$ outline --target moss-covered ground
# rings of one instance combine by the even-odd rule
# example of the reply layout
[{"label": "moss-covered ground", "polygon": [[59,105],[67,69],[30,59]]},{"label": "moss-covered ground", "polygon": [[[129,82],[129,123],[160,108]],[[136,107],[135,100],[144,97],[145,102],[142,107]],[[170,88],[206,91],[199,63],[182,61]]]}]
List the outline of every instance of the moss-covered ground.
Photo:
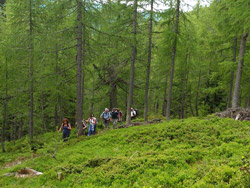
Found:
[{"label": "moss-covered ground", "polygon": [[[89,188],[104,187],[113,187],[117,188],[124,187],[192,187],[250,187],[250,176],[247,171],[249,167],[248,161],[248,157],[250,153],[250,122],[242,122],[229,119],[222,119],[210,117],[200,119],[196,118],[191,118],[184,120],[175,120],[153,125],[132,127],[121,129],[109,130],[91,137],[84,136],[76,139],[74,129],[72,132],[70,140],[66,142],[61,142],[61,134],[57,133],[48,133],[38,136],[32,144],[25,138],[18,140],[15,144],[12,142],[6,143],[7,153],[0,153],[0,187],[85,187]],[[32,168],[45,174],[31,178],[17,178],[13,176],[7,177],[2,175],[9,172],[15,172],[25,167]],[[62,172],[64,179],[61,181],[57,179],[58,172]],[[11,168],[11,162],[19,159],[23,164],[14,164]]]}]

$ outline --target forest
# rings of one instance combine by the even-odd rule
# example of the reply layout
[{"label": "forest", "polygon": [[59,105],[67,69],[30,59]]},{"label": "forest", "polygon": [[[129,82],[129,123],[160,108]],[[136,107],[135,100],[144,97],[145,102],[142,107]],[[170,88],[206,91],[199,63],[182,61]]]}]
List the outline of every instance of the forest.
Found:
[{"label": "forest", "polygon": [[[249,0],[213,0],[208,4],[198,0],[195,5],[191,6],[188,0],[135,0],[127,1],[115,0],[111,1],[85,0],[0,0],[0,73],[1,132],[2,150],[4,151],[4,142],[17,140],[28,135],[30,139],[40,134],[57,130],[63,118],[67,117],[71,123],[81,125],[81,120],[88,117],[89,113],[93,113],[98,117],[105,108],[119,107],[126,117],[126,125],[131,123],[130,107],[134,107],[138,109],[140,117],[147,123],[149,116],[160,116],[166,120],[175,119],[182,119],[195,116],[202,117],[231,108],[250,107],[250,45],[248,36],[250,27],[250,17]],[[84,134],[80,125],[77,132],[79,136]]]},{"label": "forest", "polygon": [[[1,142],[0,165],[0,187],[115,187],[155,188],[172,187],[250,187],[250,42],[250,0],[64,0],[0,0],[0,131]],[[104,113],[108,107],[110,111],[119,107],[123,115],[123,121],[118,123],[119,129],[106,127]],[[138,114],[135,119],[131,110],[133,107]],[[64,139],[65,127],[68,135]],[[63,128],[63,136],[59,133]],[[247,118],[239,117],[246,114]]]}]

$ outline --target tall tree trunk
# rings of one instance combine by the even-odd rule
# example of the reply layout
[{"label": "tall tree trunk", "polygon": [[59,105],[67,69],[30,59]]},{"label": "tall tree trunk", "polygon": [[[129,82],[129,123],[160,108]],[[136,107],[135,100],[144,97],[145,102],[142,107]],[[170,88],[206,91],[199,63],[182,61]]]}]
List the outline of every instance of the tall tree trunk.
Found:
[{"label": "tall tree trunk", "polygon": [[41,101],[41,105],[42,117],[43,131],[44,132],[46,132],[46,125],[44,111],[44,95],[42,90]]},{"label": "tall tree trunk", "polygon": [[13,136],[14,144],[15,146],[16,138],[17,127],[16,124],[16,120],[14,120],[13,131]]},{"label": "tall tree trunk", "polygon": [[95,90],[95,86],[94,73],[92,77],[93,78],[92,85],[91,96],[90,109],[90,113],[93,114],[94,108],[94,104]]},{"label": "tall tree trunk", "polygon": [[117,82],[116,84],[117,75],[115,73],[115,69],[112,67],[110,67],[109,78],[109,89],[110,105],[110,109],[115,108],[113,107],[117,107]]},{"label": "tall tree trunk", "polygon": [[137,0],[134,0],[134,6],[133,4],[134,9],[133,14],[133,39],[132,52],[131,69],[130,75],[129,90],[129,94],[127,104],[127,109],[126,124],[127,126],[131,124],[131,112],[130,110],[132,105],[133,91],[134,85],[134,81],[135,63],[137,51],[136,46],[136,34],[137,16]]},{"label": "tall tree trunk", "polygon": [[159,98],[157,97],[156,101],[155,110],[156,114],[158,114],[159,110]]},{"label": "tall tree trunk", "polygon": [[248,100],[246,106],[248,108],[250,108],[250,89],[249,87],[249,91]]},{"label": "tall tree trunk", "polygon": [[82,94],[81,96],[82,85],[81,81],[82,81],[81,77],[82,72],[81,68],[82,68],[82,30],[82,2],[81,0],[77,0],[77,9],[78,13],[77,20],[77,34],[78,32],[77,39],[77,62],[76,78],[77,82],[76,85],[77,89],[76,98],[76,118],[78,130],[78,136],[79,136],[83,135],[82,122],[81,124],[82,116]]},{"label": "tall tree trunk", "polygon": [[151,0],[151,8],[150,15],[149,32],[149,39],[148,56],[147,71],[146,84],[145,93],[144,110],[144,120],[147,125],[148,119],[148,107],[149,91],[149,85],[150,75],[151,61],[151,57],[152,41],[152,29],[153,25],[152,27],[153,15],[153,8],[154,0]]},{"label": "tall tree trunk", "polygon": [[242,70],[244,59],[245,48],[248,35],[248,33],[246,33],[242,35],[242,37],[240,46],[239,57],[238,66],[236,76],[235,84],[234,88],[232,104],[232,108],[236,108],[239,107],[240,90],[240,86],[242,73]]},{"label": "tall tree trunk", "polygon": [[185,112],[185,108],[186,92],[186,87],[188,80],[188,62],[189,54],[188,49],[187,47],[186,54],[186,55],[184,67],[184,71],[182,89],[181,105],[181,119],[182,119],[186,118],[184,116]]},{"label": "tall tree trunk", "polygon": [[113,81],[115,80],[110,80],[110,109],[115,108],[113,107],[118,107],[117,104],[117,86],[115,82]]},{"label": "tall tree trunk", "polygon": [[30,121],[29,124],[29,128],[30,140],[33,140],[33,130],[34,132],[33,122],[34,104],[34,85],[33,75],[34,69],[33,71],[34,58],[33,53],[34,49],[33,38],[33,30],[32,13],[32,0],[30,0],[29,20],[29,35],[30,39],[29,43],[30,57],[30,68],[29,72],[30,86],[30,112],[29,117]]},{"label": "tall tree trunk", "polygon": [[[232,96],[232,92],[234,79],[234,69],[231,73],[230,85],[229,90],[228,98],[227,103],[227,109],[231,107]],[[233,56],[232,61],[235,62],[236,62],[237,48],[237,36],[234,41],[234,45],[233,47],[234,51],[233,52]]]},{"label": "tall tree trunk", "polygon": [[93,114],[94,108],[94,89],[92,92],[92,99],[90,103],[90,113]]},{"label": "tall tree trunk", "polygon": [[[58,107],[59,99],[59,95],[57,94],[55,107],[54,114],[54,123],[55,131],[59,130],[58,129],[58,125],[59,123],[58,120]],[[55,68],[56,80],[58,83],[58,46],[56,43],[56,64]]]},{"label": "tall tree trunk", "polygon": [[190,110],[193,117],[194,115],[194,113],[192,105],[192,90],[190,88],[190,104],[189,102]]},{"label": "tall tree trunk", "polygon": [[85,0],[84,0],[83,9],[83,22],[84,20],[83,27],[83,32],[82,49],[82,77],[82,81],[81,86],[82,84],[81,93],[81,98],[82,102],[81,100],[82,108],[82,113],[81,117],[83,117],[84,111],[83,112],[84,106],[83,108],[84,102],[84,91],[85,83],[84,85],[85,71],[85,67],[84,67],[86,59],[86,28],[85,23],[86,25],[86,19],[85,4]]},{"label": "tall tree trunk", "polygon": [[166,73],[166,77],[164,91],[163,105],[162,114],[164,116],[166,116],[167,100],[167,91],[168,77],[168,73]]},{"label": "tall tree trunk", "polygon": [[198,107],[199,95],[200,87],[201,73],[201,68],[200,68],[198,81],[196,93],[195,106],[196,117],[197,116],[199,116],[199,111]]},{"label": "tall tree trunk", "polygon": [[[185,117],[185,112],[186,98],[186,88],[188,80],[188,75],[186,75],[186,77],[184,81],[182,91],[181,106],[181,119],[184,119]],[[188,74],[187,72],[186,74]]]},{"label": "tall tree trunk", "polygon": [[13,134],[14,130],[13,126],[13,122],[8,123],[10,124],[10,128],[9,131],[10,129],[9,134],[9,141],[12,141],[13,139]]},{"label": "tall tree trunk", "polygon": [[7,122],[7,113],[8,97],[8,63],[6,58],[5,76],[5,99],[3,107],[4,108],[3,111],[3,122],[1,134],[1,138],[2,152],[3,152],[7,151],[5,149],[4,141],[5,143],[5,130]]},{"label": "tall tree trunk", "polygon": [[177,0],[176,13],[175,30],[174,28],[175,35],[173,44],[172,59],[171,67],[170,80],[169,84],[168,99],[166,115],[166,119],[169,120],[170,120],[170,113],[171,103],[172,89],[173,85],[174,73],[175,60],[177,44],[178,34],[179,18],[180,4],[180,0]]},{"label": "tall tree trunk", "polygon": [[20,119],[19,126],[18,135],[18,139],[21,139],[23,135],[22,134],[23,121],[21,120]]}]

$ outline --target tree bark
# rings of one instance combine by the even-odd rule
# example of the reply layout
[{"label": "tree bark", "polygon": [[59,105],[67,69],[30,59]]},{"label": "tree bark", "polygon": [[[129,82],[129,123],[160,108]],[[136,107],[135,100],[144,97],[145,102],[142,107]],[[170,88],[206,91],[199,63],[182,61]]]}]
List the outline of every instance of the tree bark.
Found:
[{"label": "tree bark", "polygon": [[159,98],[157,96],[155,104],[155,113],[158,114],[159,110]]},{"label": "tree bark", "polygon": [[22,129],[23,123],[21,119],[19,123],[18,135],[18,139],[21,139],[23,135],[22,134]]},{"label": "tree bark", "polygon": [[[232,97],[232,93],[234,78],[234,69],[231,73],[230,85],[229,90],[227,104],[227,109],[231,107]],[[234,43],[234,48],[233,46],[234,51],[233,52],[233,56],[232,61],[235,62],[236,62],[237,48],[237,38],[235,38]]]},{"label": "tree bark", "polygon": [[86,25],[86,19],[85,4],[85,0],[84,0],[83,9],[83,34],[82,38],[83,36],[82,45],[82,81],[81,96],[82,102],[81,100],[82,108],[82,112],[81,117],[83,117],[84,111],[83,112],[84,106],[83,108],[84,102],[84,91],[85,83],[84,85],[85,81],[84,83],[85,75],[85,67],[84,67],[86,59],[86,28],[85,23]]},{"label": "tree bark", "polygon": [[41,100],[41,105],[42,117],[43,131],[45,134],[46,130],[46,124],[45,120],[44,107],[44,95],[42,91]]},{"label": "tree bark", "polygon": [[165,82],[164,93],[163,104],[162,115],[166,117],[166,113],[167,103],[167,91],[168,77],[168,73],[166,73],[166,78]]},{"label": "tree bark", "polygon": [[77,81],[76,85],[77,89],[76,98],[76,117],[78,132],[78,137],[82,135],[83,135],[82,122],[81,124],[82,118],[82,96],[81,92],[82,88],[82,82],[81,84],[82,78],[81,80],[82,69],[81,71],[82,65],[81,67],[82,63],[82,2],[81,0],[77,0],[77,13],[78,11],[77,20],[77,60],[76,65],[77,63],[76,78]]},{"label": "tree bark", "polygon": [[14,124],[13,127],[14,125],[13,132],[13,136],[14,144],[15,146],[16,138],[17,127],[16,124],[16,120],[14,120]]},{"label": "tree bark", "polygon": [[198,107],[199,95],[200,86],[201,74],[201,68],[200,68],[198,81],[197,86],[196,95],[195,104],[195,108],[196,116],[199,116],[199,111]]},{"label": "tree bark", "polygon": [[33,71],[34,58],[33,53],[34,49],[33,38],[33,30],[32,13],[32,0],[30,0],[29,9],[29,32],[30,42],[29,46],[30,50],[30,68],[29,72],[30,86],[30,111],[29,118],[30,120],[29,125],[29,129],[30,139],[32,142],[33,138],[33,133],[34,129],[33,124],[34,104],[34,85],[33,75],[34,69]]},{"label": "tree bark", "polygon": [[250,108],[250,89],[249,87],[249,92],[248,99],[246,107],[249,108]]},{"label": "tree bark", "polygon": [[171,105],[172,89],[173,85],[174,73],[175,60],[177,44],[178,34],[179,19],[180,5],[180,0],[177,0],[176,13],[175,29],[174,30],[175,35],[173,44],[172,59],[171,67],[170,80],[169,84],[168,99],[166,115],[166,119],[169,120],[170,120],[170,111]]},{"label": "tree bark", "polygon": [[185,110],[186,94],[186,87],[188,80],[188,62],[189,54],[188,49],[187,47],[186,54],[186,55],[184,67],[184,73],[183,77],[184,76],[183,80],[182,89],[181,106],[181,119],[184,119],[185,117]]},{"label": "tree bark", "polygon": [[146,84],[145,93],[144,110],[144,120],[147,125],[148,119],[148,107],[149,91],[149,86],[150,74],[151,62],[151,58],[152,42],[152,32],[153,24],[152,26],[153,18],[153,8],[154,0],[151,0],[151,8],[150,15],[149,32],[149,39],[148,56],[147,71]]},{"label": "tree bark", "polygon": [[127,109],[126,124],[127,126],[131,124],[131,115],[130,111],[132,104],[133,93],[134,81],[135,63],[137,51],[136,46],[136,34],[137,16],[137,0],[134,0],[134,6],[133,4],[134,9],[133,14],[133,39],[132,52],[131,69],[130,75],[129,90],[129,94],[127,104]]},{"label": "tree bark", "polygon": [[244,59],[245,48],[248,35],[248,33],[244,33],[242,36],[240,47],[239,56],[238,66],[236,76],[235,84],[234,88],[232,104],[232,108],[236,108],[239,107],[240,93],[240,87],[242,72],[242,70]]},{"label": "tree bark", "polygon": [[193,117],[194,115],[194,113],[192,105],[192,90],[190,88],[190,104],[189,102],[190,110]]},{"label": "tree bark", "polygon": [[110,80],[110,109],[115,108],[113,107],[118,107],[117,102],[117,87],[116,83],[112,80]]},{"label": "tree bark", "polygon": [[[92,79],[92,88],[91,93],[90,108],[90,113],[93,114],[94,110],[94,104],[95,100],[94,102],[95,92],[95,81],[96,80]],[[95,74],[92,74],[93,79],[95,77],[93,75]]]},{"label": "tree bark", "polygon": [[[110,109],[111,109],[115,107],[119,107],[117,105],[117,76],[115,72],[115,68],[113,68],[112,65],[109,69],[109,78],[108,82],[109,86],[109,91],[110,107],[109,105]],[[116,45],[118,46],[117,43]]]},{"label": "tree bark", "polygon": [[[59,95],[57,94],[56,102],[54,112],[54,123],[55,131],[59,130],[58,129],[58,123],[59,125],[58,117],[58,107],[59,99]],[[58,81],[58,46],[56,43],[56,62],[55,71],[56,77],[56,81]]]},{"label": "tree bark", "polygon": [[7,113],[8,97],[8,63],[6,58],[5,77],[5,99],[3,107],[4,108],[3,111],[3,122],[1,134],[1,138],[2,152],[3,152],[7,151],[5,149],[4,141],[5,143],[5,130],[7,122]]}]

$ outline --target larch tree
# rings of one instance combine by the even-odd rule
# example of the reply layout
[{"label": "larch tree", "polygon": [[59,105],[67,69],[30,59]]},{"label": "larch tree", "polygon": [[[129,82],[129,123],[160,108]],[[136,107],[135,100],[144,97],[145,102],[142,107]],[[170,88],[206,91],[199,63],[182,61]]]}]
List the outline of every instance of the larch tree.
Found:
[{"label": "larch tree", "polygon": [[172,96],[172,91],[174,75],[175,63],[176,52],[178,36],[179,30],[178,32],[179,25],[180,7],[180,0],[177,0],[176,9],[175,23],[174,30],[175,35],[174,38],[172,54],[171,65],[170,81],[169,81],[168,98],[167,102],[166,119],[169,120],[170,120],[170,112]]},{"label": "larch tree", "polygon": [[[235,74],[235,73],[234,69],[231,73],[230,84],[228,96],[227,105],[227,109],[231,107],[232,97],[233,86]],[[236,62],[237,54],[237,46],[238,40],[237,36],[234,40],[233,51],[233,56],[232,61],[235,62]]]},{"label": "larch tree", "polygon": [[145,88],[145,92],[144,109],[144,120],[146,124],[148,121],[148,111],[149,91],[150,72],[151,65],[152,43],[152,38],[153,22],[153,8],[154,0],[151,0],[150,18],[149,25],[149,30],[148,49],[148,53],[147,70],[146,83]]},{"label": "larch tree", "polygon": [[7,113],[8,97],[8,64],[7,59],[6,57],[5,70],[5,96],[3,108],[4,108],[3,111],[4,111],[3,114],[3,123],[1,133],[1,138],[2,148],[2,152],[5,152],[5,144],[4,146],[5,138],[5,130],[7,123],[7,118],[8,114]]},{"label": "larch tree", "polygon": [[135,64],[137,52],[137,40],[136,36],[137,32],[137,0],[134,0],[133,5],[133,29],[132,34],[133,32],[132,50],[131,64],[129,88],[129,91],[127,105],[127,109],[126,124],[127,126],[131,124],[131,109],[133,97],[134,82],[135,70]]},{"label": "larch tree", "polygon": [[76,119],[78,130],[78,136],[79,136],[83,135],[82,122],[81,123],[82,119],[82,97],[83,97],[81,93],[82,91],[82,50],[82,2],[83,1],[79,0],[77,2],[77,52],[76,61],[77,65],[76,76],[76,91],[77,89],[76,96]]},{"label": "larch tree", "polygon": [[236,74],[236,78],[234,88],[232,103],[232,108],[236,108],[239,107],[240,95],[240,89],[242,73],[244,58],[245,51],[247,38],[248,37],[248,33],[244,33],[242,36],[240,46],[239,56],[237,70]]},{"label": "larch tree", "polygon": [[34,80],[33,76],[34,70],[33,71],[34,65],[34,54],[33,54],[34,49],[33,32],[33,21],[32,8],[33,4],[32,0],[30,0],[29,3],[29,43],[30,61],[29,69],[30,87],[30,92],[29,90],[30,98],[30,112],[29,116],[30,120],[29,125],[29,129],[30,139],[33,140],[34,123],[33,119],[34,115]]}]

